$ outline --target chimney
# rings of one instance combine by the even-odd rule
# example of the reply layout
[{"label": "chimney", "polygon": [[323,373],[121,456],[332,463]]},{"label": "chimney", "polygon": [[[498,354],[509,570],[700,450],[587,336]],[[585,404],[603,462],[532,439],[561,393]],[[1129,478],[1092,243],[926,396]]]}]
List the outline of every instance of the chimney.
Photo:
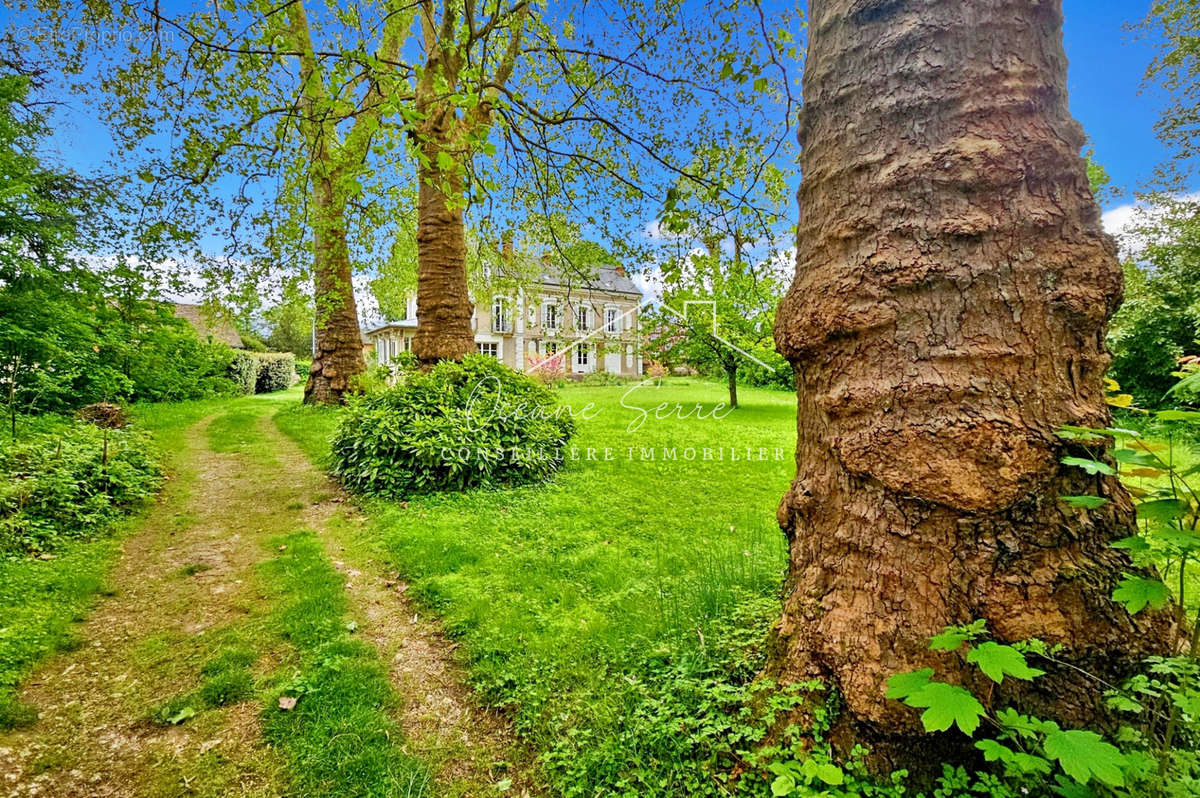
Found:
[{"label": "chimney", "polygon": [[616,265],[615,270],[616,274],[621,277],[627,277],[627,272],[623,265]]},{"label": "chimney", "polygon": [[514,250],[513,237],[513,233],[510,228],[502,234],[501,241],[501,249],[504,262],[511,262]]}]

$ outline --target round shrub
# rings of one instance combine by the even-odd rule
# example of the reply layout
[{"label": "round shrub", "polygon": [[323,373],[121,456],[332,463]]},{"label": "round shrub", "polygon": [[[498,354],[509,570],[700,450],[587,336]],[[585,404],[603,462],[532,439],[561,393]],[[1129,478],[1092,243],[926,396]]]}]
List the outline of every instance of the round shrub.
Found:
[{"label": "round shrub", "polygon": [[404,372],[396,386],[353,400],[332,441],[334,471],[348,489],[368,495],[395,498],[440,491],[524,484],[548,479],[563,463],[563,449],[575,429],[568,408],[557,406],[553,392],[488,356],[469,355],[460,363],[445,360],[427,372]]}]

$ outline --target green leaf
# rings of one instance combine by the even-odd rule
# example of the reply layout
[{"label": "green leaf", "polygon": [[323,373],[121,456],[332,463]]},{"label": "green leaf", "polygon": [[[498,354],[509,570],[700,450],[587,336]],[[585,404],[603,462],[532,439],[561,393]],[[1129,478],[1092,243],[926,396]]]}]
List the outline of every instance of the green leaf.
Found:
[{"label": "green leaf", "polygon": [[1066,425],[1058,429],[1056,434],[1061,438],[1065,440],[1090,440],[1099,441],[1110,434],[1109,429],[1101,429],[1076,426]]},{"label": "green leaf", "polygon": [[964,643],[971,639],[971,635],[959,629],[950,628],[930,639],[929,648],[936,651],[955,651]]},{"label": "green leaf", "polygon": [[1013,750],[995,740],[989,739],[984,739],[975,742],[974,747],[983,752],[987,762],[992,762],[1000,761],[1005,762],[1010,761],[1015,753]]},{"label": "green leaf", "polygon": [[769,84],[768,78],[760,77],[755,79],[753,84],[754,90],[761,93],[767,91]]},{"label": "green leaf", "polygon": [[1029,666],[1024,655],[1013,647],[989,641],[972,648],[967,657],[968,662],[976,664],[983,673],[996,683],[1002,683],[1005,675],[1024,680],[1031,680],[1045,672]]},{"label": "green leaf", "polygon": [[906,705],[920,708],[925,706],[926,710],[920,717],[926,731],[944,731],[956,724],[961,731],[969,736],[973,734],[979,725],[981,717],[985,715],[986,710],[972,694],[962,687],[941,682],[931,682],[905,700]]},{"label": "green leaf", "polygon": [[1143,553],[1149,550],[1150,546],[1142,536],[1134,535],[1119,540],[1112,543],[1110,547],[1114,548],[1126,550],[1132,553]]},{"label": "green leaf", "polygon": [[837,786],[844,783],[844,773],[839,767],[832,763],[827,762],[817,763],[815,770],[816,777],[826,784],[832,786]]},{"label": "green leaf", "polygon": [[1073,507],[1081,507],[1089,509],[1095,509],[1106,504],[1109,500],[1103,497],[1088,495],[1077,495],[1075,496],[1060,496],[1060,500]]},{"label": "green leaf", "polygon": [[891,699],[903,699],[916,692],[927,685],[934,673],[934,668],[928,667],[918,671],[893,675],[887,681],[887,690],[885,697]]},{"label": "green leaf", "polygon": [[1187,502],[1173,498],[1140,502],[1136,508],[1138,521],[1154,521],[1166,523],[1185,517],[1190,512],[1190,507]]},{"label": "green leaf", "polygon": [[1153,468],[1157,468],[1161,466],[1161,462],[1159,458],[1150,453],[1127,448],[1116,449],[1112,452],[1114,459],[1123,464]]},{"label": "green leaf", "polygon": [[1166,421],[1200,422],[1200,411],[1170,410],[1158,411],[1156,415],[1159,420]]},{"label": "green leaf", "polygon": [[771,787],[772,795],[778,797],[790,795],[796,789],[796,783],[794,777],[789,774],[782,774],[773,780]]},{"label": "green leaf", "polygon": [[456,162],[452,155],[443,150],[439,150],[436,157],[438,168],[442,171],[453,171],[456,167]]},{"label": "green leaf", "polygon": [[1165,584],[1159,580],[1128,575],[1120,583],[1112,595],[1113,600],[1123,605],[1130,614],[1135,614],[1149,605],[1153,609],[1158,609],[1165,605],[1170,599],[1169,590]]},{"label": "green leaf", "polygon": [[1112,466],[1102,462],[1094,460],[1076,457],[1064,457],[1061,462],[1064,464],[1079,467],[1083,469],[1088,473],[1094,475],[1098,474],[1111,475],[1115,475],[1116,473]]},{"label": "green leaf", "polygon": [[1048,757],[1057,761],[1068,776],[1082,784],[1086,784],[1093,778],[1111,786],[1121,786],[1125,783],[1122,768],[1126,760],[1117,748],[1104,740],[1095,732],[1083,730],[1061,730],[1047,735],[1043,748]]},{"label": "green leaf", "polygon": [[167,722],[174,725],[180,724],[186,720],[194,717],[196,713],[195,709],[189,706],[185,706],[176,713],[168,718],[167,717]]}]

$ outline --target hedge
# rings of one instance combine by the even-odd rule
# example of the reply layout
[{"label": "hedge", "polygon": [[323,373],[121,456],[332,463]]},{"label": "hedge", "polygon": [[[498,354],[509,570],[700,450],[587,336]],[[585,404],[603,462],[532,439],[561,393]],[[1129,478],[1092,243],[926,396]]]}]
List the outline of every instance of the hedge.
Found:
[{"label": "hedge", "polygon": [[277,353],[238,351],[229,367],[229,378],[239,387],[244,394],[267,393],[283,390],[291,386],[296,381],[295,356],[291,353]]}]

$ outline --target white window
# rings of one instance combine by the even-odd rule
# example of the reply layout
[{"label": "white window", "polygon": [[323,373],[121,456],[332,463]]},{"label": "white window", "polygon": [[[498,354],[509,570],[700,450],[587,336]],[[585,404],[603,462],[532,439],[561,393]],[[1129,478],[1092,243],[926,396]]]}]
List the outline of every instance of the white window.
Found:
[{"label": "white window", "polygon": [[610,307],[605,310],[606,317],[605,330],[609,333],[619,333],[619,321],[620,317],[618,309]]},{"label": "white window", "polygon": [[389,357],[394,359],[398,352],[397,341],[393,338],[389,340]]},{"label": "white window", "polygon": [[575,361],[577,367],[587,367],[589,364],[589,347],[585,345],[576,348]]},{"label": "white window", "polygon": [[576,327],[578,330],[585,331],[590,329],[590,319],[589,308],[586,306],[578,306],[576,313]]},{"label": "white window", "polygon": [[557,304],[549,303],[544,306],[543,319],[544,327],[548,330],[557,330],[559,325],[559,309]]},{"label": "white window", "polygon": [[502,297],[496,297],[493,302],[492,311],[492,332],[505,333],[511,332],[511,322],[508,312],[508,302]]},{"label": "white window", "polygon": [[411,352],[413,338],[407,336],[403,338],[403,351],[407,352]]},{"label": "white window", "polygon": [[387,358],[386,354],[385,343],[384,339],[376,339],[375,345],[377,360],[378,363],[382,364],[386,363]]},{"label": "white window", "polygon": [[477,349],[479,354],[488,355],[497,359],[499,355],[498,348],[498,344],[494,342],[477,342]]}]

